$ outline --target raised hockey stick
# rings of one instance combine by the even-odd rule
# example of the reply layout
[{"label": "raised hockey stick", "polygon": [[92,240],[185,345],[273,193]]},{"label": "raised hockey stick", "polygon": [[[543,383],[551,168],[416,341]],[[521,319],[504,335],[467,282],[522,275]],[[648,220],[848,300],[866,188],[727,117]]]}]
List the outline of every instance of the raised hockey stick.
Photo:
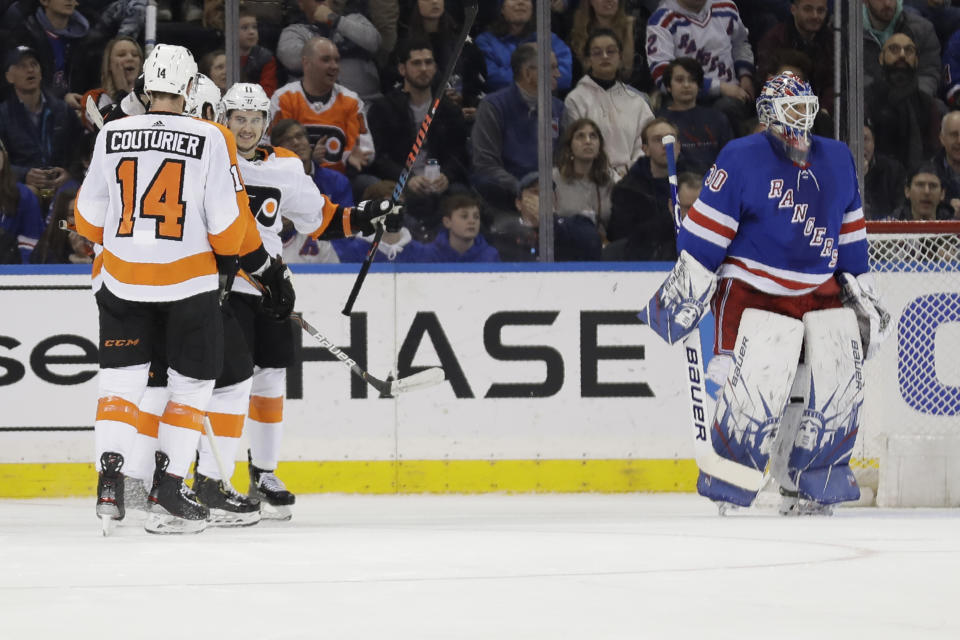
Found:
[{"label": "raised hockey stick", "polygon": [[[478,0],[466,0],[464,8],[464,22],[455,48],[442,77],[431,105],[423,120],[411,150],[407,157],[404,169],[398,178],[392,196],[394,202],[398,201],[403,192],[417,157],[426,139],[429,129],[451,77],[461,55],[478,12]],[[376,255],[384,230],[384,224],[378,224],[374,237],[342,312],[344,316],[349,316],[372,262]]]},{"label": "raised hockey stick", "polygon": [[290,317],[298,323],[302,328],[319,342],[321,346],[350,368],[352,372],[361,378],[382,394],[393,397],[397,394],[438,385],[446,379],[443,369],[436,367],[431,367],[409,376],[397,380],[387,381],[381,380],[373,376],[359,366],[356,362],[324,336],[308,322],[302,316],[299,312],[293,312]]},{"label": "raised hockey stick", "polygon": [[[690,406],[691,434],[693,438],[695,459],[700,470],[709,475],[739,487],[752,491],[759,491],[764,483],[764,473],[721,456],[714,449],[710,432],[713,427],[713,406],[708,399],[699,328],[694,328],[682,341],[686,359]],[[667,135],[662,140],[665,148],[668,167],[668,181],[670,186],[672,209],[676,231],[679,235],[682,218],[678,197],[678,184],[674,148],[676,141],[675,136]]]}]

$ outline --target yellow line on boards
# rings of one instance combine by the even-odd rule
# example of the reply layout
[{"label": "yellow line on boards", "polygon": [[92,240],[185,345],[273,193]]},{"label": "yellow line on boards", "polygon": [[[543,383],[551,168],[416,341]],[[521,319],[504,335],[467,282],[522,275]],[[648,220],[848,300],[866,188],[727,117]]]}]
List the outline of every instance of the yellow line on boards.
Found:
[{"label": "yellow line on boards", "polygon": [[[550,492],[565,493],[586,492],[609,493],[632,492],[694,492],[696,487],[697,469],[693,459],[622,459],[576,460],[466,460],[338,461],[288,461],[280,463],[276,473],[293,493],[358,493],[363,494],[430,493]],[[0,498],[19,498],[93,496],[96,490],[96,473],[93,463],[1,463],[0,468]],[[247,462],[237,462],[232,481],[239,491],[246,492],[248,487]],[[852,467],[861,468],[876,467],[876,460],[854,460]]]},{"label": "yellow line on boards", "polygon": [[[608,459],[604,460],[475,460],[343,461],[323,462],[289,461],[280,463],[276,473],[293,493],[352,493],[375,494],[414,493],[560,492],[689,492],[695,490],[696,468],[693,460],[666,460]],[[92,463],[0,463],[0,498],[17,498],[93,496],[96,490],[96,472]],[[247,492],[247,463],[237,463],[232,481],[238,491]]]}]

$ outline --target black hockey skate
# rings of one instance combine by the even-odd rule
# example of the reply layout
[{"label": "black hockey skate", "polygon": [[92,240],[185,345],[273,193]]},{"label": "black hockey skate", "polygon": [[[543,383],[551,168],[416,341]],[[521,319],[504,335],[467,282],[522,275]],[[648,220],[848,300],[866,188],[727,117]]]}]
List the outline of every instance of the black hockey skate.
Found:
[{"label": "black hockey skate", "polygon": [[183,478],[166,472],[170,460],[163,451],[156,451],[156,467],[153,486],[148,499],[149,509],[144,527],[147,532],[160,534],[199,533],[206,528],[209,509],[198,501],[195,493],[184,483]]},{"label": "black hockey skate", "polygon": [[236,527],[241,526],[250,526],[259,522],[261,517],[259,500],[239,493],[229,484],[223,481],[210,478],[195,471],[193,488],[199,501],[209,508],[210,512],[207,521],[210,526]]},{"label": "black hockey skate", "polygon": [[120,453],[112,452],[104,452],[100,457],[101,469],[98,476],[96,513],[101,522],[101,533],[105,536],[109,535],[115,523],[125,518],[124,495],[124,476],[120,471],[124,462],[123,457]]},{"label": "black hockey skate", "polygon": [[295,503],[295,495],[287,491],[283,483],[275,474],[273,470],[267,470],[256,467],[252,463],[252,457],[248,449],[250,484],[248,493],[250,497],[259,499],[261,514],[264,519],[289,520],[293,516],[289,507]]}]

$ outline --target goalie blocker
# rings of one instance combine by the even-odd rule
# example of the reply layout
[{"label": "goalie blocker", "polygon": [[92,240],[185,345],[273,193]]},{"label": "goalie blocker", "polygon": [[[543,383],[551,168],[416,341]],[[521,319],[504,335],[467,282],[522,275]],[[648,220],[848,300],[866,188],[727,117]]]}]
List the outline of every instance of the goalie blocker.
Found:
[{"label": "goalie blocker", "polygon": [[[872,352],[891,330],[869,277],[837,276],[845,285],[844,294],[833,278],[812,293],[799,296],[774,296],[760,292],[738,280],[724,279],[714,296],[716,277],[684,251],[674,269],[638,317],[670,344],[683,340],[687,352],[700,349],[697,328],[711,295],[716,316],[716,355],[708,367],[706,389],[716,403],[705,426],[694,423],[695,452],[700,470],[697,492],[721,504],[751,505],[765,480],[774,479],[785,493],[823,505],[858,499],[859,489],[848,464],[859,427],[864,385],[863,364],[869,343]],[[698,400],[694,383],[691,398],[695,416]]]}]

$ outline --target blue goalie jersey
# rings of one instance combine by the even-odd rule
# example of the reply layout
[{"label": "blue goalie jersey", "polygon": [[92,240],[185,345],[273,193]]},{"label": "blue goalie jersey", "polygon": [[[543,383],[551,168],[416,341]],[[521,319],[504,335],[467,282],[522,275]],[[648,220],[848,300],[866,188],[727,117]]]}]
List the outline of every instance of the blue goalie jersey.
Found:
[{"label": "blue goalie jersey", "polygon": [[700,195],[684,219],[678,238],[678,250],[685,250],[720,277],[738,279],[761,291],[775,295],[799,296],[813,291],[839,271],[858,275],[868,270],[866,231],[854,162],[847,145],[835,140],[814,136],[805,166],[796,165],[776,150],[766,134],[761,133],[730,141],[721,151],[706,177]]}]

